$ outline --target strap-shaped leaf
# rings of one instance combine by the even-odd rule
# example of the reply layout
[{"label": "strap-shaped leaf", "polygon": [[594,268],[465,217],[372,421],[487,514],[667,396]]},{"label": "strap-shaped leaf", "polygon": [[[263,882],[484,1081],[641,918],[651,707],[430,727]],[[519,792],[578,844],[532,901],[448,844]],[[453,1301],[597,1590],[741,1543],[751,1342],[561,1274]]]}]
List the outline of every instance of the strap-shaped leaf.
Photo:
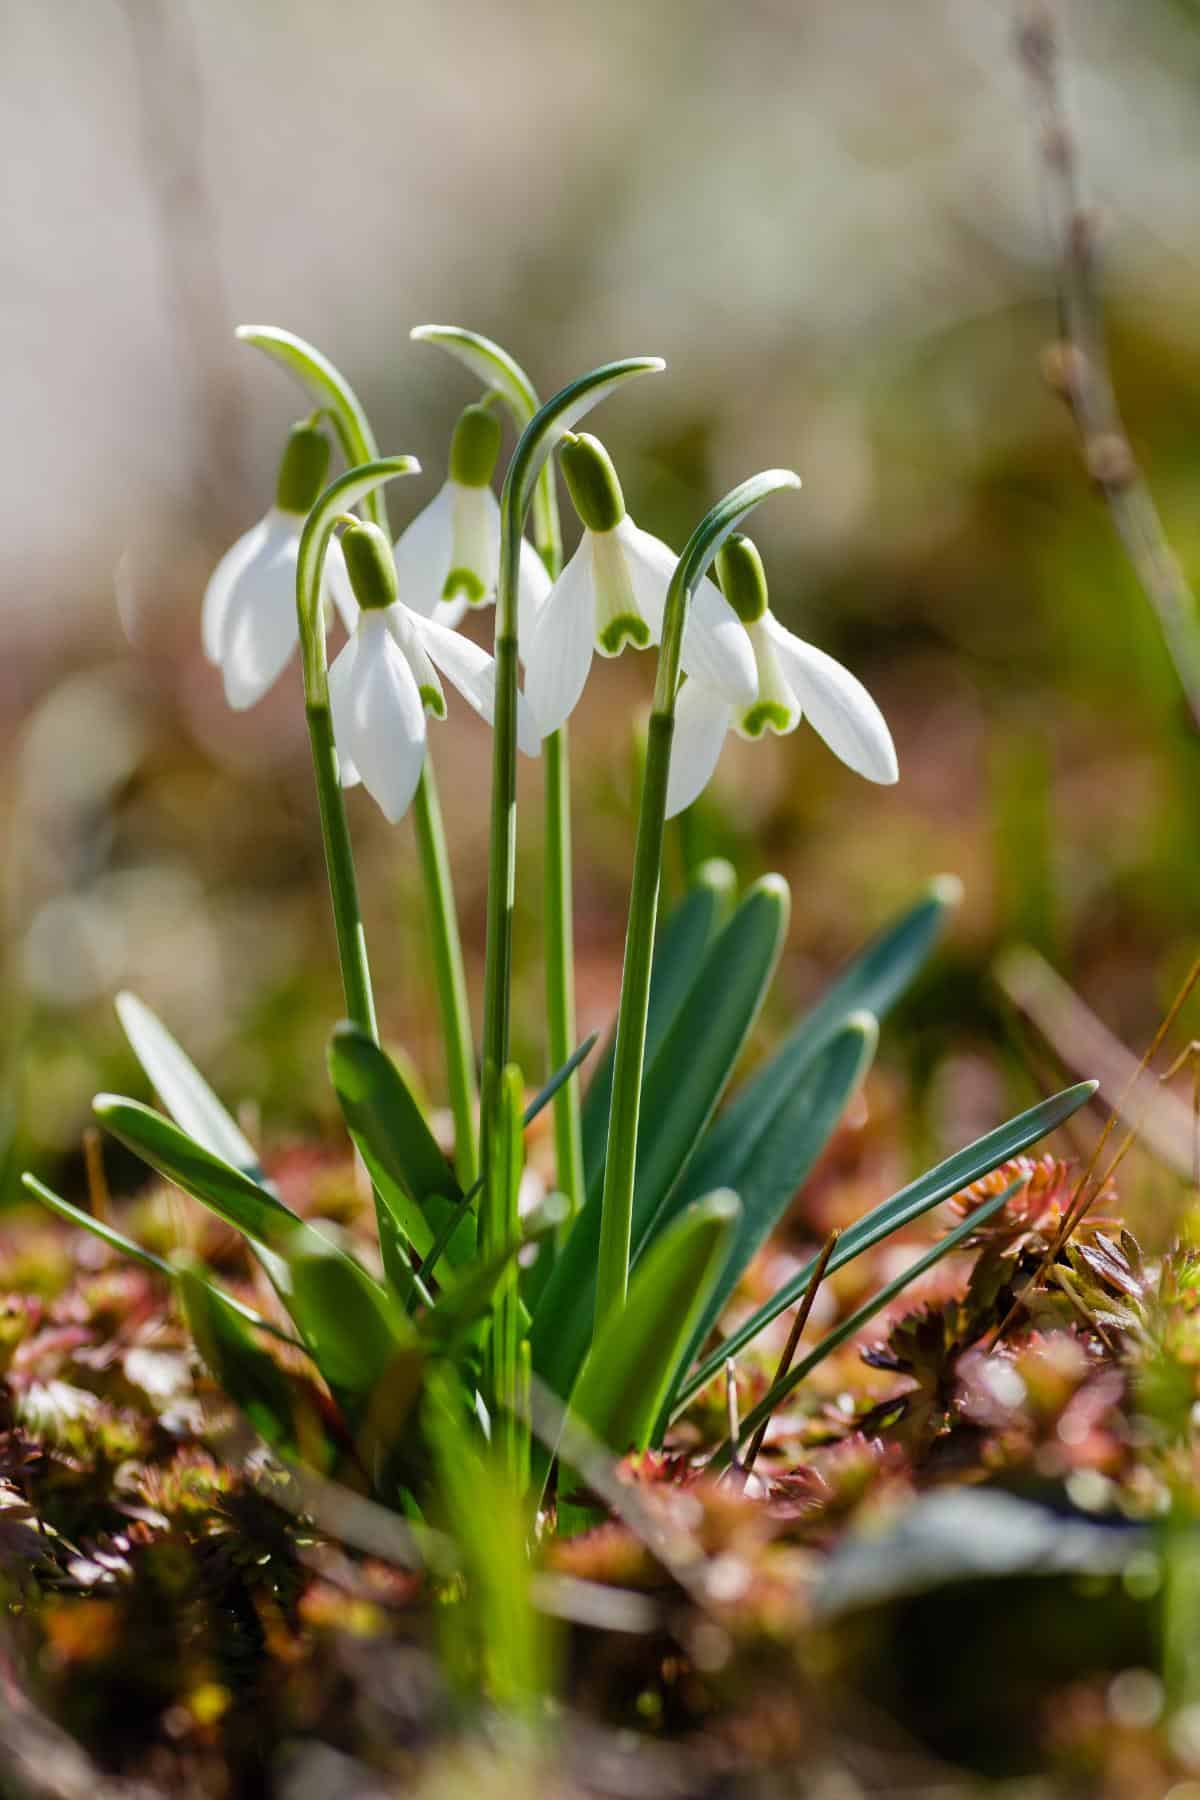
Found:
[{"label": "strap-shaped leaf", "polygon": [[293,1452],[324,1469],[332,1459],[332,1443],[316,1411],[314,1392],[289,1375],[252,1337],[237,1312],[208,1280],[202,1266],[189,1258],[177,1257],[173,1272],[187,1324],[200,1356],[221,1388],[246,1416],[256,1432],[275,1449]]},{"label": "strap-shaped leaf", "polygon": [[[644,1082],[631,1241],[631,1267],[653,1236],[662,1206],[692,1154],[730,1076],[759,1011],[779,955],[788,919],[788,889],[780,877],[770,876],[753,885],[701,959],[692,989],[664,1036]],[[592,1325],[601,1209],[601,1172],[560,1256],[535,1312],[531,1336],[534,1371],[557,1393],[569,1393],[587,1350]]]},{"label": "strap-shaped leaf", "polygon": [[[738,1442],[748,1442],[753,1433],[794,1390],[816,1366],[946,1256],[959,1248],[1006,1203],[1021,1184],[1014,1182],[982,1205],[832,1330],[811,1351],[796,1362],[783,1378],[775,1383],[741,1423]],[[727,1465],[731,1446],[725,1445],[709,1465],[714,1471]]]},{"label": "strap-shaped leaf", "polygon": [[911,982],[931,950],[948,911],[961,897],[961,884],[951,875],[934,878],[922,898],[896,921],[887,927],[838,975],[817,1004],[802,1019],[758,1072],[739,1091],[712,1130],[732,1142],[755,1136],[782,1101],[816,1049],[856,1011],[866,1011],[880,1021]]},{"label": "strap-shaped leaf", "polygon": [[[428,1253],[448,1214],[463,1197],[456,1175],[437,1142],[414,1096],[395,1064],[367,1033],[347,1021],[335,1027],[328,1049],[329,1073],[350,1134],[363,1159],[375,1187],[381,1244],[387,1259],[397,1229],[423,1259]],[[452,1264],[468,1258],[474,1247],[473,1215],[466,1214],[448,1242],[447,1253]]]},{"label": "strap-shaped leaf", "polygon": [[105,1127],[163,1176],[243,1233],[253,1244],[271,1280],[326,1381],[353,1417],[400,1349],[413,1343],[412,1327],[382,1287],[344,1250],[230,1165],[225,1164],[152,1109],[118,1096],[100,1095],[93,1110]]},{"label": "strap-shaped leaf", "polygon": [[254,1147],[172,1035],[149,1007],[130,991],[118,993],[115,1006],[123,1030],[141,1066],[161,1102],[180,1127],[203,1146],[261,1184],[264,1178]]},{"label": "strap-shaped leaf", "polygon": [[[696,980],[706,952],[717,932],[729,920],[736,893],[736,875],[730,863],[714,858],[697,869],[688,892],[664,922],[654,952],[648,1010],[645,1055],[647,1068],[651,1065],[665,1035]],[[589,1189],[602,1175],[612,1085],[615,1039],[611,1038],[583,1098],[581,1123],[586,1181]]]},{"label": "strap-shaped leaf", "polygon": [[[77,1227],[86,1231],[131,1260],[172,1282],[177,1278],[177,1267],[143,1247],[108,1223],[82,1210],[66,1200],[27,1171],[22,1177],[22,1184],[28,1193],[55,1214]],[[265,1319],[253,1308],[210,1283],[215,1302],[247,1324],[294,1344],[296,1340],[272,1322]]]},{"label": "strap-shaped leaf", "polygon": [[571,1393],[569,1411],[617,1454],[647,1446],[679,1365],[727,1257],[741,1216],[737,1196],[722,1190],[695,1203],[679,1215],[655,1241],[635,1270],[623,1313],[608,1320],[593,1345]]},{"label": "strap-shaped leaf", "polygon": [[878,1040],[878,1027],[872,1015],[860,1011],[815,1050],[773,1112],[761,1114],[756,1131],[735,1136],[723,1130],[727,1114],[707,1133],[683,1179],[663,1210],[667,1219],[718,1185],[738,1192],[742,1214],[729,1256],[679,1367],[686,1371],[752,1258],[768,1238],[813,1167],[870,1066]]},{"label": "strap-shaped leaf", "polygon": [[[843,1234],[827,1267],[832,1274],[862,1253],[992,1171],[1055,1129],[1087,1102],[1096,1089],[1096,1082],[1082,1082],[1032,1107],[956,1153],[869,1212]],[[681,1384],[673,1405],[676,1414],[720,1370],[727,1356],[735,1355],[780,1314],[803,1296],[816,1265],[815,1257],[740,1326]]]}]

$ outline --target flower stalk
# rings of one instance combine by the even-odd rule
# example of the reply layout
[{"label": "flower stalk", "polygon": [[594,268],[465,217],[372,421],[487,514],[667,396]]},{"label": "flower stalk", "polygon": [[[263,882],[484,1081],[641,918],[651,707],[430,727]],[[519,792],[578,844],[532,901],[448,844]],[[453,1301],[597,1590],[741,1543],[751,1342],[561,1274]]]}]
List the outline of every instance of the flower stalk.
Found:
[{"label": "flower stalk", "polygon": [[[459,926],[431,757],[426,756],[415,799],[415,815],[437,978],[449,1090],[455,1120],[458,1167],[477,1170],[475,1061]],[[338,785],[336,757],[326,745],[326,734],[332,743],[323,632],[318,646],[303,646],[306,704],[343,977],[351,1020],[377,1036],[373,1005],[368,1008],[370,984],[342,794]],[[240,327],[238,337],[278,360],[316,396],[333,424],[346,460],[351,467],[374,464],[380,455],[367,415],[352,387],[330,361],[302,339],[274,327]],[[377,485],[362,494],[364,517],[388,532],[387,501]],[[321,663],[315,700],[310,693],[310,675],[317,677],[316,658]],[[325,722],[313,720],[313,705],[325,711]]]},{"label": "flower stalk", "polygon": [[774,492],[801,485],[792,471],[771,470],[743,482],[705,516],[691,536],[671,578],[666,600],[652,711],[649,722],[619,1004],[605,1167],[594,1324],[598,1333],[611,1312],[623,1310],[627,1294],[640,1109],[653,949],[661,875],[669,773],[684,632],[689,604],[722,544],[746,515]]}]

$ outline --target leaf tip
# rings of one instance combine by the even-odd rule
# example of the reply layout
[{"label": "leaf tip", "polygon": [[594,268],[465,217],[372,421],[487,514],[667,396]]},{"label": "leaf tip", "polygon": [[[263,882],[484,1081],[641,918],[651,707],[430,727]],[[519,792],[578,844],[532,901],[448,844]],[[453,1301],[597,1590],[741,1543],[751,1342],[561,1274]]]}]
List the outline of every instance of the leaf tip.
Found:
[{"label": "leaf tip", "polygon": [[953,909],[960,905],[964,894],[964,885],[961,879],[953,873],[943,872],[932,879],[929,884],[928,891],[931,898],[944,908]]}]

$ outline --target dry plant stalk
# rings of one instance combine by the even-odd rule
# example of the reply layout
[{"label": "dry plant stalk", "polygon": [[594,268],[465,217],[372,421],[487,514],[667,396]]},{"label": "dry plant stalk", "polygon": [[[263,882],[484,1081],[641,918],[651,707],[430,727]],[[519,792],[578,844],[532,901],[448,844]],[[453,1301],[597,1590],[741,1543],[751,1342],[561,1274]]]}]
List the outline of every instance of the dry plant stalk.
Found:
[{"label": "dry plant stalk", "polygon": [[1048,349],[1043,363],[1047,380],[1069,405],[1078,429],[1086,471],[1105,501],[1133,572],[1155,613],[1195,726],[1200,730],[1200,635],[1195,598],[1166,536],[1155,502],[1135,457],[1118,408],[1107,356],[1098,281],[1098,222],[1094,211],[1083,205],[1077,139],[1066,114],[1060,76],[1060,51],[1056,17],[1050,0],[1027,0],[1017,34],[1018,57],[1026,74],[1035,111],[1047,225],[1055,255],[1059,341]]}]

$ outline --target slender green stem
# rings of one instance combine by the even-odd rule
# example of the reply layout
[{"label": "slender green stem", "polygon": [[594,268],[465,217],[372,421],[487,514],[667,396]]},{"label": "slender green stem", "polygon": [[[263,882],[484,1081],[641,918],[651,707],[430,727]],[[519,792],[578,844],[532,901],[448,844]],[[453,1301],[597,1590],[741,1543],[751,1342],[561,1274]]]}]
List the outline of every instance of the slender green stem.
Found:
[{"label": "slender green stem", "polygon": [[376,1017],[355,871],[328,704],[307,704],[306,711],[321,820],[321,827],[348,1018],[373,1038],[377,1038]]},{"label": "slender green stem", "polygon": [[[543,741],[545,787],[544,914],[545,993],[549,1063],[551,1068],[561,1067],[571,1053],[576,1037],[573,911],[573,864],[568,731],[566,725]],[[571,1208],[559,1235],[562,1242],[582,1204],[584,1182],[579,1081],[572,1079],[564,1083],[553,1101],[557,1184]]]},{"label": "slender green stem", "polygon": [[770,470],[739,485],[705,516],[690,538],[672,576],[666,598],[652,714],[649,723],[618,1017],[604,1178],[594,1328],[598,1332],[611,1311],[623,1309],[627,1296],[640,1106],[653,949],[662,866],[667,789],[684,628],[690,599],[728,534],[769,494],[800,483],[792,471]]},{"label": "slender green stem", "polygon": [[476,1089],[472,1035],[465,972],[451,874],[433,768],[427,759],[415,796],[413,815],[426,894],[435,980],[443,1027],[448,1086],[455,1131],[455,1166],[461,1187],[468,1189],[479,1175],[476,1130]]}]

